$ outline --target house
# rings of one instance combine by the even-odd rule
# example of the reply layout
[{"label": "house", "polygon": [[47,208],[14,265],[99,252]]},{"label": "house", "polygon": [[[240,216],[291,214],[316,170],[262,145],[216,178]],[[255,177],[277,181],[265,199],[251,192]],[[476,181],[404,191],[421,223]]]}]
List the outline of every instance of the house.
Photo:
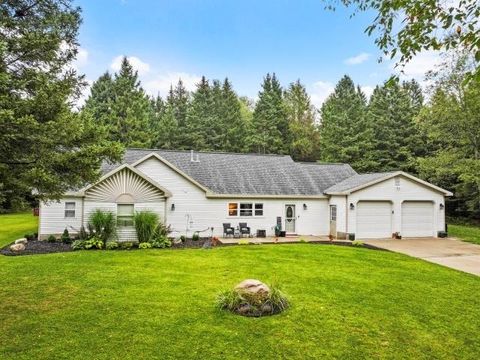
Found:
[{"label": "house", "polygon": [[348,164],[294,162],[289,155],[236,154],[232,153],[129,149],[120,164],[103,164],[103,175],[98,182],[68,193],[58,202],[42,203],[40,207],[39,236],[45,238],[51,234],[60,235],[66,227],[72,233],[79,231],[80,227],[87,224],[90,213],[98,208],[114,212],[119,220],[118,235],[120,240],[134,239],[136,235],[132,223],[134,212],[147,209],[158,213],[165,223],[171,225],[174,236],[188,235],[199,232],[200,236],[223,236],[223,223],[230,223],[235,227],[241,222],[246,222],[254,234],[259,230],[265,230],[267,235],[273,235],[277,222],[287,234],[312,235],[331,235],[342,239],[353,233],[356,238],[390,238],[395,231],[406,237],[434,237],[445,230],[444,197],[453,195],[448,191],[401,171],[365,174],[357,174]]}]

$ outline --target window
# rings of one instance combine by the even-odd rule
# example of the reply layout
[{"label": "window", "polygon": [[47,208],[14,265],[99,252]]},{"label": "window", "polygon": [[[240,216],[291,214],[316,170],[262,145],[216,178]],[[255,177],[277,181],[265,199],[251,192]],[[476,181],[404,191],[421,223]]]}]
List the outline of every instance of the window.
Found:
[{"label": "window", "polygon": [[238,204],[236,203],[229,203],[228,208],[228,215],[231,216],[238,216]]},{"label": "window", "polygon": [[251,203],[241,203],[240,206],[240,216],[252,216],[253,214],[253,210],[252,212],[253,206],[253,204]]},{"label": "window", "polygon": [[134,205],[132,204],[117,204],[117,224],[120,226],[133,226],[134,209]]},{"label": "window", "polygon": [[335,205],[331,205],[330,208],[330,220],[332,221],[336,221],[337,219],[337,206]]},{"label": "window", "polygon": [[395,186],[397,189],[398,190],[400,189],[400,185],[401,185],[400,181],[400,177],[396,177],[395,180]]},{"label": "window", "polygon": [[76,203],[74,202],[65,202],[65,218],[75,218],[75,209]]},{"label": "window", "polygon": [[263,203],[228,203],[228,216],[235,217],[239,216],[242,217],[263,216]]}]

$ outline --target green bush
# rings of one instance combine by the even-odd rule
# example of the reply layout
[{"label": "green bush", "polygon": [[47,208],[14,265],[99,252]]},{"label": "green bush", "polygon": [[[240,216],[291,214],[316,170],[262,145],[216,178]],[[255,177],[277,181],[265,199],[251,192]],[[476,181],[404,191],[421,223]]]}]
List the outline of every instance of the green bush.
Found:
[{"label": "green bush", "polygon": [[300,238],[299,241],[301,243],[308,243],[308,240],[304,239],[305,238]]},{"label": "green bush", "polygon": [[89,217],[89,227],[92,237],[92,227],[96,237],[101,239],[105,245],[107,241],[115,239],[116,233],[116,218],[113,213],[108,211],[104,211],[100,209],[96,209]]},{"label": "green bush", "polygon": [[72,240],[69,233],[67,228],[66,227],[62,235],[61,236],[61,241],[66,244],[70,244],[72,241]]},{"label": "green bush", "polygon": [[199,234],[198,232],[194,232],[192,236],[192,241],[198,241],[199,239]]},{"label": "green bush", "polygon": [[47,239],[47,241],[51,243],[55,243],[57,240],[55,236],[53,235],[49,235]]},{"label": "green bush", "polygon": [[165,236],[160,236],[152,242],[152,247],[157,248],[164,248],[171,247],[172,245],[172,243],[170,239],[169,239]]},{"label": "green bush", "polygon": [[251,242],[248,241],[250,240],[242,239],[238,241],[238,244],[241,245],[247,245]]},{"label": "green bush", "polygon": [[139,249],[148,249],[152,248],[152,243],[146,242],[142,242],[144,243],[139,243],[138,246]]},{"label": "green bush", "polygon": [[134,243],[132,242],[120,242],[118,243],[119,245],[119,249],[125,250],[129,250],[133,248],[134,247]]},{"label": "green bush", "polygon": [[183,244],[186,240],[186,237],[183,235],[182,236],[181,234],[180,239]]},{"label": "green bush", "polygon": [[259,299],[254,297],[249,296],[245,293],[235,290],[228,290],[219,294],[217,298],[217,306],[221,309],[225,309],[244,316],[256,316],[254,317],[269,315],[273,315],[281,312],[285,310],[289,307],[289,303],[286,297],[277,285],[270,285],[270,292],[266,298]]},{"label": "green bush", "polygon": [[71,244],[73,250],[81,250],[85,249],[85,240],[77,240],[73,242],[72,245]]},{"label": "green bush", "polygon": [[364,246],[364,245],[363,241],[359,240],[355,240],[351,242],[352,246],[355,246],[360,247]]},{"label": "green bush", "polygon": [[139,243],[149,242],[154,238],[159,221],[159,216],[155,213],[151,211],[140,211],[135,213],[134,218],[134,223],[136,231],[137,237]]},{"label": "green bush", "polygon": [[99,237],[95,236],[87,240],[83,241],[84,245],[84,249],[100,249],[104,248],[104,241]]},{"label": "green bush", "polygon": [[119,243],[115,241],[108,241],[106,244],[105,249],[108,250],[114,250],[119,248]]},{"label": "green bush", "polygon": [[27,241],[31,241],[35,239],[35,235],[31,233],[29,234],[25,234],[24,237]]}]

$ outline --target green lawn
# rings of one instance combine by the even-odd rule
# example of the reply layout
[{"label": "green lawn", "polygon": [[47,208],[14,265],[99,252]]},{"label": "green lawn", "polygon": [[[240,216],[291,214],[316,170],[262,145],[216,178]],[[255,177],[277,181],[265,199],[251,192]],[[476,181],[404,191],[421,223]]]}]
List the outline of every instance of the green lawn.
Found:
[{"label": "green lawn", "polygon": [[472,225],[452,225],[448,224],[448,235],[454,237],[461,239],[468,242],[474,243],[480,245],[480,227]]},{"label": "green lawn", "polygon": [[[16,257],[0,256],[0,265],[3,275],[0,279],[0,359],[309,359],[331,358],[348,359],[477,359],[480,352],[478,337],[480,329],[480,278],[390,252],[324,245],[297,244],[292,245],[235,246],[206,250],[85,251],[69,253]],[[268,282],[279,281],[293,306],[281,315],[262,318],[244,318],[214,308],[215,295],[221,290],[232,286],[246,278],[256,278]]]},{"label": "green lawn", "polygon": [[37,232],[38,226],[38,217],[34,217],[29,211],[28,213],[0,215],[0,248],[17,239],[22,237],[26,234],[29,233]]}]

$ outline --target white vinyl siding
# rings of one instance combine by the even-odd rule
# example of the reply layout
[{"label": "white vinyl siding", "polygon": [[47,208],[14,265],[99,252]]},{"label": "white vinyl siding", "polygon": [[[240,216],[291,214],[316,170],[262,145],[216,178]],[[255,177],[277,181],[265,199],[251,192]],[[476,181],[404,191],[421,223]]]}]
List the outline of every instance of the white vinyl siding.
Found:
[{"label": "white vinyl siding", "polygon": [[407,201],[402,203],[402,224],[401,233],[402,237],[427,237],[434,236],[434,224],[433,220],[434,218],[433,203],[425,201]]},{"label": "white vinyl siding", "polygon": [[357,232],[356,237],[360,239],[363,238],[390,238],[392,233],[392,206],[390,202],[384,201],[360,201],[357,206]]}]

